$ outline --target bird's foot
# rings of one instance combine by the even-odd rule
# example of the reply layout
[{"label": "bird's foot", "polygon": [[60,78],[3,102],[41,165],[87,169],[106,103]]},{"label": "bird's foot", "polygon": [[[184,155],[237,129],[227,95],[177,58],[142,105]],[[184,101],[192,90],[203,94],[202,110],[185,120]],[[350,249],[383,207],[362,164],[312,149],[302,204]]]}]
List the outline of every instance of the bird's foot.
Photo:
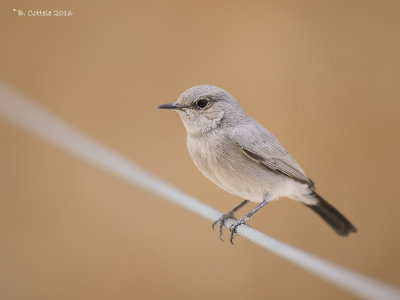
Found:
[{"label": "bird's foot", "polygon": [[223,241],[222,237],[223,233],[223,228],[225,224],[225,222],[229,219],[234,219],[236,220],[232,211],[231,212],[224,214],[217,220],[212,224],[212,229],[214,230],[216,224],[219,224],[219,237],[221,241]]},{"label": "bird's foot", "polygon": [[248,218],[244,217],[239,219],[238,219],[235,224],[231,225],[229,229],[231,232],[230,241],[233,246],[233,244],[234,234],[237,233],[237,228],[242,225],[247,225],[246,221],[247,221]]}]

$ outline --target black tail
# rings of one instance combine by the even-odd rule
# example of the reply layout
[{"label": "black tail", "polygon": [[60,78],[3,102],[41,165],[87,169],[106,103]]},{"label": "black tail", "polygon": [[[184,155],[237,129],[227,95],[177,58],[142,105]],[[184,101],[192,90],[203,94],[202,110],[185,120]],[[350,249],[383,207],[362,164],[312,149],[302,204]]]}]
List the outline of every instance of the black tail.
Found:
[{"label": "black tail", "polygon": [[315,212],[331,226],[335,231],[339,235],[343,236],[347,236],[351,232],[357,232],[356,228],[336,209],[315,192],[313,194],[318,201],[318,203],[314,205],[310,205],[306,204],[305,205],[312,209]]}]

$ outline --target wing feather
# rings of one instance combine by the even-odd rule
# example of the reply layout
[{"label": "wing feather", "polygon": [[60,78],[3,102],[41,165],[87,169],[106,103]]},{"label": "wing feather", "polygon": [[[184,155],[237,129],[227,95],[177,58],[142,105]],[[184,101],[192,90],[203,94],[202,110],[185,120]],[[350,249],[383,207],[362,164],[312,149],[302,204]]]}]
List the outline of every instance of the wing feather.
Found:
[{"label": "wing feather", "polygon": [[253,120],[252,122],[243,126],[238,126],[232,129],[230,133],[230,137],[240,148],[247,157],[261,164],[275,173],[283,174],[297,181],[313,186],[313,182],[308,178],[300,166],[287,150],[282,146],[277,138],[268,130]]}]

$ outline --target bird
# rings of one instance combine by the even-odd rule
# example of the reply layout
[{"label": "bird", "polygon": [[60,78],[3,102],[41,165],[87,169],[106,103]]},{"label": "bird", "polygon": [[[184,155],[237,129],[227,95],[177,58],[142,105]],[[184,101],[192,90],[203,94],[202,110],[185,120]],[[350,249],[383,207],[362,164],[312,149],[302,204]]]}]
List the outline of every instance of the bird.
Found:
[{"label": "bird", "polygon": [[[307,175],[290,153],[286,150],[275,136],[267,129],[248,115],[235,98],[224,89],[211,85],[198,85],[187,89],[178,98],[177,102],[160,105],[158,109],[167,109],[177,111],[187,132],[187,147],[191,158],[200,172],[215,184],[227,192],[245,200],[213,223],[212,228],[219,223],[219,236],[222,241],[222,230],[227,220],[232,218],[237,221],[227,229],[231,230],[230,241],[233,245],[234,235],[240,225],[247,223],[251,216],[272,201],[284,197],[299,201],[318,215],[340,236],[347,236],[358,231],[351,222],[333,206],[321,197],[316,191],[315,184]],[[236,219],[234,214],[249,202],[254,202],[258,205],[242,218]]]}]

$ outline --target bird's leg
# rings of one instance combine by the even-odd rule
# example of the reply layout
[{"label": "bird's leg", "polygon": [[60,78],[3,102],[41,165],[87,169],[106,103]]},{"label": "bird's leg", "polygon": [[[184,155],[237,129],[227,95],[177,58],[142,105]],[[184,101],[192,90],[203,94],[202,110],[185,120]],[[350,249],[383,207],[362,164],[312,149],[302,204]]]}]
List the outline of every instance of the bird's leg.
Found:
[{"label": "bird's leg", "polygon": [[244,200],[244,201],[227,213],[222,215],[221,217],[212,224],[212,228],[214,229],[215,225],[219,223],[220,224],[219,229],[219,236],[221,240],[222,241],[223,241],[222,237],[223,231],[223,227],[225,223],[225,221],[231,218],[233,219],[237,219],[234,217],[234,213],[245,205],[250,201],[248,200]]},{"label": "bird's leg", "polygon": [[260,203],[252,210],[246,215],[238,220],[237,221],[234,225],[232,225],[229,229],[231,232],[230,241],[232,245],[233,243],[233,239],[237,229],[240,225],[245,224],[249,218],[262,208],[272,200],[272,195],[267,195],[261,203]]}]

